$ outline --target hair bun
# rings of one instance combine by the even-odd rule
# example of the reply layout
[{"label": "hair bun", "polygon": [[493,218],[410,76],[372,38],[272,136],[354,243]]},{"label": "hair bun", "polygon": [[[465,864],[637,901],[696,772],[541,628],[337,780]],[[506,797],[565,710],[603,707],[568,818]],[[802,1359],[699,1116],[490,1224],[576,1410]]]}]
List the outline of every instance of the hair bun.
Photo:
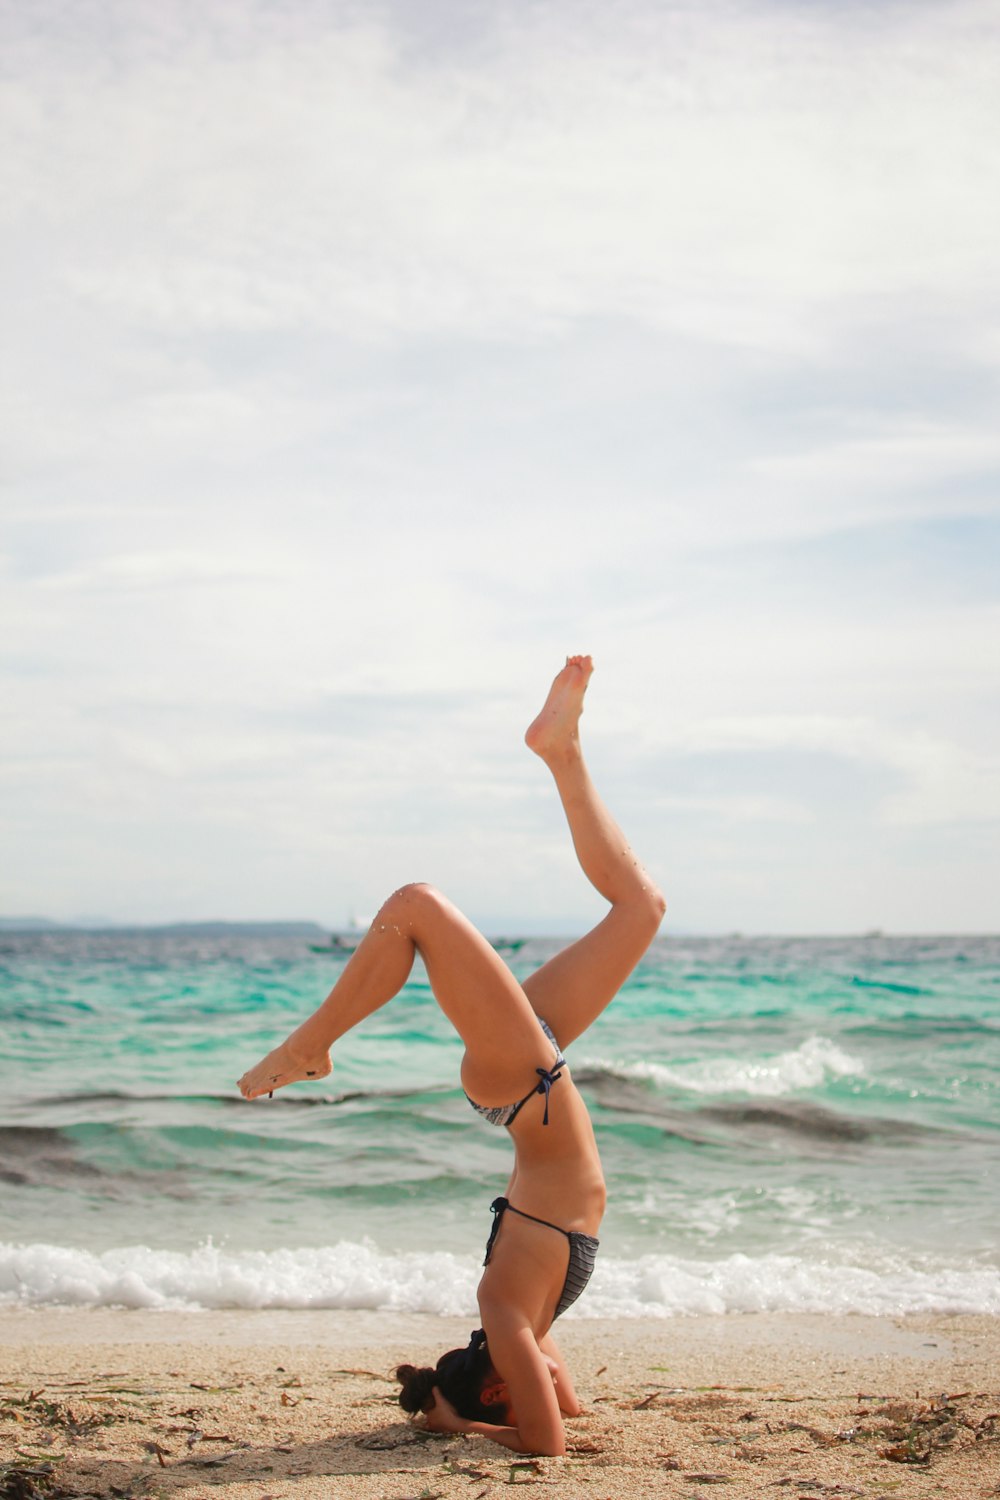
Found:
[{"label": "hair bun", "polygon": [[398,1397],[399,1403],[404,1410],[414,1413],[422,1410],[430,1398],[437,1379],[436,1371],[430,1367],[415,1367],[404,1363],[397,1368],[395,1374],[402,1387]]}]

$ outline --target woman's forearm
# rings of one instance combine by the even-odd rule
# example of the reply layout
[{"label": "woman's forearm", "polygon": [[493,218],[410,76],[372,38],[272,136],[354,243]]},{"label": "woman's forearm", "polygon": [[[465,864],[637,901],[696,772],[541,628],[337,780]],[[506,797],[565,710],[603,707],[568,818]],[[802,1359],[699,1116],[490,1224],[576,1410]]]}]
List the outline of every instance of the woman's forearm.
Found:
[{"label": "woman's forearm", "polygon": [[516,1452],[527,1454],[546,1456],[563,1456],[565,1452],[564,1445],[558,1452],[544,1453],[541,1448],[528,1446],[522,1438],[518,1428],[511,1426],[500,1426],[480,1421],[462,1419],[459,1430],[465,1433],[484,1436]]}]

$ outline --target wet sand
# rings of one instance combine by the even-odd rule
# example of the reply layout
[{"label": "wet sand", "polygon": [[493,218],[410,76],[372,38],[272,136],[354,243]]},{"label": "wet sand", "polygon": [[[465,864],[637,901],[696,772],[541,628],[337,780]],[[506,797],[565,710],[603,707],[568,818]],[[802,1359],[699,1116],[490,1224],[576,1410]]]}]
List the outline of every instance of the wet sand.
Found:
[{"label": "wet sand", "polygon": [[415,1315],[340,1311],[187,1313],[51,1310],[0,1312],[0,1442],[4,1465],[18,1465],[22,1479],[7,1470],[0,1493],[31,1500],[37,1495],[167,1496],[183,1500],[355,1500],[488,1500],[524,1483],[557,1500],[732,1496],[806,1500],[839,1496],[878,1500],[979,1500],[1000,1494],[1000,1319],[929,1316],[903,1319],[790,1315],[681,1318],[657,1322],[568,1320],[558,1329],[586,1414],[567,1424],[570,1448],[567,1458],[524,1459],[481,1439],[427,1434],[400,1412],[390,1371],[403,1358],[420,1364],[468,1338],[469,1322]]}]

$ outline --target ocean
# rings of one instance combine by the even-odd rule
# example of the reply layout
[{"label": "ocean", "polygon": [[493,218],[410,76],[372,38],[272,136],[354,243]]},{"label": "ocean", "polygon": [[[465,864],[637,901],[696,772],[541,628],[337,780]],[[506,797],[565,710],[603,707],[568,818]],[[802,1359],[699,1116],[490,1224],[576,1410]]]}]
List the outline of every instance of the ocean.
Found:
[{"label": "ocean", "polygon": [[[171,1309],[348,1307],[472,1315],[491,1199],[504,1189],[511,1156],[508,1137],[475,1117],[456,1082],[462,1046],[436,1007],[420,964],[402,994],[337,1046],[332,1077],[247,1105],[234,1080],[324,997],[346,957],[312,952],[304,937],[249,929],[221,934],[138,931],[0,933],[0,1022],[4,1075],[0,1112],[0,1304],[145,1307]],[[592,1112],[610,1193],[596,1275],[570,1317],[656,1317],[729,1311],[1000,1312],[1000,937],[695,938],[662,936],[604,1017],[569,1049],[568,1061]],[[507,960],[524,977],[560,945],[531,938]]]}]

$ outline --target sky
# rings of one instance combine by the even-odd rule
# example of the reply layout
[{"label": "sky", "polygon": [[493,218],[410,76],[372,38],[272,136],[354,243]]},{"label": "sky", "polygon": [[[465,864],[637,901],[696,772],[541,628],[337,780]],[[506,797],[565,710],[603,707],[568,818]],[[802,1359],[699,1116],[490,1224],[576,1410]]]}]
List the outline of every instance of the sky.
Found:
[{"label": "sky", "polygon": [[366,917],[403,880],[432,880],[491,931],[578,931],[604,909],[576,869],[552,788],[520,737],[567,652],[594,655],[583,735],[594,778],[668,898],[667,932],[996,931],[1000,867],[1000,14],[992,0],[733,0],[397,0],[8,0],[0,25],[0,914],[125,921]]}]

